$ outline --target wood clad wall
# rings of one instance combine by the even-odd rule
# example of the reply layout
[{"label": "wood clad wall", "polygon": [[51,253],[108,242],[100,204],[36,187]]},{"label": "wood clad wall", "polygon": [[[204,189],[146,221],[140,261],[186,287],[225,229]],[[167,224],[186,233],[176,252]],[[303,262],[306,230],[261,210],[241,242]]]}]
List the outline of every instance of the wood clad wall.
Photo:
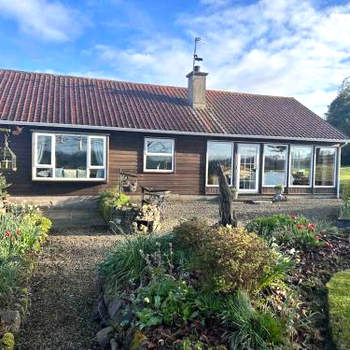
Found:
[{"label": "wood clad wall", "polygon": [[[94,195],[107,187],[119,185],[119,169],[125,169],[137,173],[139,185],[163,187],[168,189],[177,194],[203,194],[204,190],[205,168],[205,148],[206,142],[204,138],[198,137],[183,136],[147,135],[139,133],[113,132],[109,133],[108,176],[108,183],[74,182],[64,182],[32,181],[32,145],[31,132],[30,128],[25,128],[20,136],[10,136],[11,146],[17,156],[17,172],[9,174],[8,179],[13,185],[9,188],[9,192],[14,195]],[[175,139],[175,171],[171,173],[143,173],[143,149],[145,136],[154,137],[167,137]],[[60,129],[59,132],[76,132],[77,130]],[[82,130],[82,132],[94,133],[92,131]],[[58,130],[46,128],[44,130]]]},{"label": "wood clad wall", "polygon": [[[162,187],[168,189],[177,194],[197,195],[202,194],[218,194],[218,188],[205,186],[206,150],[207,138],[202,137],[147,134],[126,132],[109,132],[109,143],[108,166],[108,179],[106,183],[80,182],[64,182],[32,181],[32,136],[30,128],[26,127],[20,136],[10,136],[10,146],[16,154],[18,168],[17,172],[8,174],[8,182],[14,184],[8,189],[12,195],[95,195],[105,188],[118,185],[120,168],[137,173],[139,185]],[[144,137],[167,137],[175,140],[175,168],[173,173],[143,173],[143,157]],[[291,188],[287,188],[288,194],[336,194],[336,188]],[[62,132],[77,132],[77,130],[46,128],[40,130],[50,130]],[[261,194],[273,194],[274,189],[262,187]],[[93,130],[80,130],[93,135]]]}]

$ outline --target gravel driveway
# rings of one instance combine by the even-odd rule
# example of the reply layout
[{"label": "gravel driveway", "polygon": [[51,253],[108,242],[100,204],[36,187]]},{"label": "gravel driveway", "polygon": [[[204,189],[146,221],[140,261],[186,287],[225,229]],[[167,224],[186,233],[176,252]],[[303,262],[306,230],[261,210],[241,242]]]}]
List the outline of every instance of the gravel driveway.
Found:
[{"label": "gravel driveway", "polygon": [[40,258],[31,286],[32,302],[30,314],[18,339],[18,349],[25,350],[57,350],[98,349],[94,340],[97,325],[93,320],[93,313],[95,302],[97,298],[96,277],[96,267],[103,259],[112,246],[120,237],[110,235],[105,232],[70,230],[69,234],[51,235]]},{"label": "gravel driveway", "polygon": [[[320,199],[312,198],[297,198],[289,197],[287,202],[276,203],[266,200],[257,200],[256,204],[250,204],[243,202],[234,202],[233,207],[236,212],[237,218],[242,225],[257,215],[270,215],[276,213],[285,213],[289,214],[293,213],[302,214],[311,218],[316,218],[326,220],[336,220],[342,200],[324,198]],[[217,222],[219,218],[219,206],[217,198],[208,198],[210,199],[187,200],[182,200],[170,201],[165,214],[165,222],[163,226],[163,231],[168,231],[182,220],[194,217],[198,217],[206,219],[211,223]]]},{"label": "gravel driveway", "polygon": [[[80,350],[98,349],[94,338],[97,330],[97,325],[93,320],[94,304],[97,298],[96,277],[96,267],[104,258],[115,242],[124,238],[111,235],[106,232],[89,229],[71,229],[50,236],[42,254],[35,274],[32,281],[32,301],[31,312],[22,330],[18,340],[18,349],[25,350]],[[278,204],[263,201],[258,204],[249,204],[238,202],[234,204],[238,218],[242,223],[259,214],[268,214],[280,212],[291,213],[302,213],[310,217],[316,217],[331,221],[336,218],[341,201],[333,199],[291,199],[287,202]],[[218,201],[214,199],[180,200],[171,200],[165,213],[165,220],[163,232],[170,231],[172,227],[184,219],[196,216],[204,218],[211,222],[216,222],[218,218]]]}]

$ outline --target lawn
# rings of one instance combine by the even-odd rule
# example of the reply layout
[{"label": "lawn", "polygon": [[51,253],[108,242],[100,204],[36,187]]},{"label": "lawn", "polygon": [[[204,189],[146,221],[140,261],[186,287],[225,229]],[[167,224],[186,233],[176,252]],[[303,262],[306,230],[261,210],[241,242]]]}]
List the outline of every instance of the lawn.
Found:
[{"label": "lawn", "polygon": [[350,166],[346,166],[341,168],[341,181],[342,183],[349,182],[350,182]]}]

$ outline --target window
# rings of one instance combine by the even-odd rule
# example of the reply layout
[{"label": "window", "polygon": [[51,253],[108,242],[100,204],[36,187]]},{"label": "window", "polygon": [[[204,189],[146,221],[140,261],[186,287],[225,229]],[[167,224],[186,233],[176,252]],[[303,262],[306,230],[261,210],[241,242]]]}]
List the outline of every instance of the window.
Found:
[{"label": "window", "polygon": [[144,171],[157,172],[172,172],[174,169],[174,139],[150,138],[145,138],[144,151]]},{"label": "window", "polygon": [[316,147],[315,166],[315,186],[324,187],[334,187],[335,185],[336,158],[336,149],[329,147]]},{"label": "window", "polygon": [[33,172],[33,180],[78,181],[102,181],[106,179],[106,137],[102,136],[67,134],[41,133],[35,132],[33,135],[33,153],[34,157]]},{"label": "window", "polygon": [[263,180],[263,185],[266,186],[286,185],[287,161],[287,146],[283,145],[264,145],[264,157]]},{"label": "window", "polygon": [[230,142],[212,141],[208,141],[207,146],[207,186],[219,186],[218,178],[216,170],[216,164],[219,163],[222,167],[225,175],[229,184],[232,185],[232,178],[233,170],[232,172],[233,158],[233,144]]},{"label": "window", "polygon": [[290,163],[290,186],[296,186],[311,187],[311,170],[313,149],[309,146],[291,146]]}]

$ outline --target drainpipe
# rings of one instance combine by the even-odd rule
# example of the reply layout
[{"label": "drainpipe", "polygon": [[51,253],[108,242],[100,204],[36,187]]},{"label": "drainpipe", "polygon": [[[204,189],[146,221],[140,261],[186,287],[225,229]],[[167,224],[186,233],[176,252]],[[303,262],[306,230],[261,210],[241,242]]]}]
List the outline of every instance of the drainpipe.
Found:
[{"label": "drainpipe", "polygon": [[338,151],[338,160],[337,177],[337,199],[341,198],[340,197],[340,177],[341,159],[341,152],[342,148],[346,146],[349,142],[347,142],[342,145],[339,146]]}]

